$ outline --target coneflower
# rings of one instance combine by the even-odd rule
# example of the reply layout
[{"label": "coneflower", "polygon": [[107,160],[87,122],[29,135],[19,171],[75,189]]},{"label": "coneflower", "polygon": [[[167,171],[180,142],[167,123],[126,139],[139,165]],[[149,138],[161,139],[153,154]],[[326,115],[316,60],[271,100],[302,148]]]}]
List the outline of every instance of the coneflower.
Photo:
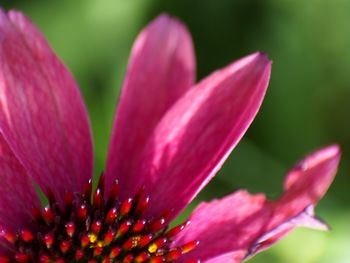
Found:
[{"label": "coneflower", "polygon": [[[334,178],[341,153],[337,146],[331,146],[312,154],[288,173],[282,196],[277,201],[268,201],[263,194],[252,195],[242,190],[221,199],[202,204],[193,212],[188,221],[174,227],[168,227],[170,223],[212,178],[241,138],[254,118],[261,104],[268,85],[271,63],[265,54],[255,53],[233,63],[195,84],[195,64],[191,38],[185,26],[177,20],[166,15],[160,16],[141,32],[133,48],[114,124],[105,174],[100,177],[96,190],[92,190],[92,139],[86,110],[75,82],[65,67],[57,58],[41,34],[25,16],[15,11],[0,12],[0,262],[189,262],[240,262],[272,244],[298,225],[326,229],[326,225],[313,216],[313,207],[324,194]],[[40,188],[48,200],[48,205],[42,208],[35,187]]]}]

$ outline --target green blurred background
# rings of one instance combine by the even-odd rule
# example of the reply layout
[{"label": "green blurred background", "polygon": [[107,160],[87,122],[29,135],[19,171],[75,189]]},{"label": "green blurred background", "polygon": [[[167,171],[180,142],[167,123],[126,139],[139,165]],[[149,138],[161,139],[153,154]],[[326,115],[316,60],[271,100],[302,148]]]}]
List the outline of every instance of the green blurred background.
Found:
[{"label": "green blurred background", "polygon": [[198,79],[242,56],[258,50],[266,51],[274,62],[270,87],[261,110],[247,134],[226,163],[222,170],[194,203],[224,195],[240,188],[246,188],[253,192],[263,191],[271,198],[276,198],[281,192],[284,174],[301,157],[312,150],[334,142],[340,143],[344,151],[340,171],[326,198],[319,205],[317,211],[334,229],[328,233],[300,229],[266,252],[261,253],[249,262],[259,262],[310,263],[314,262],[329,263],[350,262],[350,216],[349,177],[350,124],[347,119],[350,112],[350,1],[311,1],[274,0],[269,1],[229,0],[208,1],[202,0],[83,0],[39,1],[1,0],[2,7],[22,10],[36,23],[56,51],[73,73],[79,83],[92,120],[95,149],[95,174],[103,171],[114,112],[130,49],[137,34],[151,19],[164,11],[178,17],[187,24],[193,36],[197,58],[197,73]]}]

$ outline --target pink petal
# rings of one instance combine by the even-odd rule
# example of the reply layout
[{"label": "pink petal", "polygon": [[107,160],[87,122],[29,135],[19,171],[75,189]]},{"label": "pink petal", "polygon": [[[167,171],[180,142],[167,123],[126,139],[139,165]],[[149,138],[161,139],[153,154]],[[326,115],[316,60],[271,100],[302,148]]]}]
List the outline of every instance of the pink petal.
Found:
[{"label": "pink petal", "polygon": [[1,134],[0,135],[0,191],[0,248],[3,241],[1,238],[1,231],[4,230],[15,231],[19,228],[26,228],[31,227],[31,210],[33,206],[40,207],[40,203],[38,199],[32,182],[26,171],[11,150]]},{"label": "pink petal", "polygon": [[111,139],[108,157],[106,175],[106,186],[110,186],[113,181],[117,178],[123,187],[121,195],[128,197],[137,190],[137,182],[139,177],[133,177],[132,173],[148,138],[163,115],[174,103],[181,96],[193,85],[195,74],[195,63],[191,37],[186,28],[181,22],[166,15],[161,15],[145,28],[138,37],[133,47],[130,58],[126,77],[124,83],[116,116]]},{"label": "pink petal", "polygon": [[237,251],[233,253],[224,254],[214,258],[210,258],[210,259],[205,261],[205,263],[237,263],[242,262],[242,261],[245,256],[245,251]]},{"label": "pink petal", "polygon": [[158,125],[154,133],[148,142],[147,147],[143,155],[142,163],[136,173],[141,178],[139,182],[145,185],[146,192],[150,193],[152,201],[148,212],[152,215],[158,215],[167,210],[172,209],[172,216],[177,215],[209,181],[219,169],[224,161],[241,138],[254,118],[261,104],[267,88],[270,73],[271,63],[264,54],[256,53],[240,60],[214,73],[202,81],[195,87],[188,92],[170,109]]},{"label": "pink petal", "polygon": [[340,158],[340,150],[338,146],[334,145],[318,151],[311,155],[310,155],[300,162],[288,173],[284,183],[284,194],[280,198],[280,199],[273,203],[274,209],[279,211],[279,215],[274,216],[270,223],[271,227],[276,225],[280,221],[295,215],[295,211],[303,211],[307,206],[316,204],[321,197],[325,194],[333,180],[336,173]]},{"label": "pink petal", "polygon": [[58,199],[62,198],[62,193],[67,190],[74,191],[81,191],[84,183],[92,176],[92,147],[91,136],[87,114],[78,89],[75,82],[67,70],[54,54],[41,34],[30,21],[20,13],[11,11],[7,14],[0,10],[0,103],[1,107],[0,114],[0,130],[8,144],[25,168],[45,192],[51,189]]},{"label": "pink petal", "polygon": [[268,201],[263,194],[251,195],[245,191],[239,191],[220,200],[215,200],[209,203],[203,203],[197,207],[190,217],[191,224],[183,231],[175,242],[176,246],[194,240],[201,242],[198,247],[183,258],[181,263],[190,258],[198,258],[205,262],[209,262],[217,257],[233,255],[245,251],[245,258],[250,257],[256,253],[270,246],[296,227],[301,226],[324,230],[328,227],[313,215],[313,207],[325,193],[335,176],[340,157],[340,152],[338,146],[331,146],[309,156],[288,174],[285,182],[286,188],[282,196],[277,201]]}]

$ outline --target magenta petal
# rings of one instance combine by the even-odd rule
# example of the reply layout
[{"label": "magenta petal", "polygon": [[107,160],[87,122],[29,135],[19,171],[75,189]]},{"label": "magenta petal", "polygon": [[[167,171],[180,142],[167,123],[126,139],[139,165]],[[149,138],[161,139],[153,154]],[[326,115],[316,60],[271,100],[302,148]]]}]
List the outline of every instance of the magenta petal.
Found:
[{"label": "magenta petal", "polygon": [[[295,216],[289,218],[284,222],[278,222],[278,225],[274,228],[268,231],[258,238],[253,245],[251,245],[247,254],[246,257],[247,258],[252,256],[258,252],[263,250],[269,247],[282,238],[292,230],[296,227],[304,227],[319,230],[325,231],[329,229],[328,225],[319,218],[315,217],[314,212],[314,208],[311,204],[309,207],[305,208],[306,209]],[[277,213],[282,214],[278,211]]]},{"label": "magenta petal", "polygon": [[123,186],[121,195],[128,198],[138,186],[135,182],[139,180],[139,175],[132,177],[132,173],[147,140],[157,124],[169,107],[193,85],[195,74],[195,63],[191,37],[186,28],[181,22],[166,15],[162,15],[157,18],[141,32],[133,46],[116,116],[109,149],[106,174],[107,188],[117,178]]},{"label": "magenta petal", "polygon": [[270,214],[264,207],[266,203],[265,196],[261,194],[255,195],[251,195],[245,191],[239,191],[222,199],[212,201],[209,203],[201,203],[193,212],[189,219],[191,223],[188,227],[183,230],[174,244],[179,245],[188,241],[197,240],[200,242],[196,249],[185,255],[181,262],[185,262],[189,258],[198,258],[203,262],[224,255],[234,254],[240,252],[243,259],[246,254],[249,247],[259,235],[264,232],[264,227],[263,223],[268,221]]},{"label": "magenta petal", "polygon": [[[15,231],[19,228],[27,228],[31,226],[31,210],[33,206],[41,207],[32,182],[26,171],[11,150],[6,142],[0,134],[0,197],[0,236],[2,230],[6,230]],[[0,247],[2,241],[0,237]]]},{"label": "magenta petal", "polygon": [[0,130],[8,144],[25,168],[46,193],[50,188],[58,199],[65,190],[76,191],[81,191],[84,183],[92,176],[92,145],[88,117],[79,92],[75,82],[67,70],[54,54],[41,34],[30,21],[20,13],[11,11],[7,14],[0,10],[0,103],[1,107],[0,114]]},{"label": "magenta petal", "polygon": [[241,138],[254,118],[262,102],[269,80],[271,63],[264,54],[257,53],[244,58],[209,76],[188,92],[171,108],[160,122],[151,138],[143,155],[142,163],[135,174],[146,180],[142,182],[154,201],[150,203],[149,213],[153,215],[159,214],[171,208],[173,217],[182,210],[218,171],[224,161]]},{"label": "magenta petal", "polygon": [[234,252],[218,256],[214,258],[211,258],[207,260],[205,260],[205,263],[237,263],[242,262],[245,256],[246,251],[236,251]]},{"label": "magenta petal", "polygon": [[296,211],[303,212],[305,208],[311,205],[315,205],[319,200],[327,191],[335,176],[340,159],[340,150],[337,145],[333,145],[318,151],[310,155],[300,162],[288,173],[284,183],[284,194],[276,201],[272,204],[274,209],[279,211],[278,215],[273,217],[269,224],[270,228],[276,225],[282,220],[296,215]]},{"label": "magenta petal", "polygon": [[215,200],[209,203],[203,203],[197,207],[190,217],[191,224],[183,231],[175,242],[176,246],[192,240],[200,241],[198,247],[183,258],[181,262],[191,258],[199,258],[204,262],[208,262],[223,255],[230,256],[245,251],[245,258],[250,257],[256,253],[270,246],[280,239],[297,226],[309,227],[322,230],[327,230],[327,225],[313,215],[313,207],[325,193],[334,178],[340,158],[340,152],[338,146],[332,146],[314,153],[306,158],[288,174],[286,181],[286,189],[282,196],[276,201],[268,201],[263,194],[251,195],[244,191],[239,191],[220,200]]}]

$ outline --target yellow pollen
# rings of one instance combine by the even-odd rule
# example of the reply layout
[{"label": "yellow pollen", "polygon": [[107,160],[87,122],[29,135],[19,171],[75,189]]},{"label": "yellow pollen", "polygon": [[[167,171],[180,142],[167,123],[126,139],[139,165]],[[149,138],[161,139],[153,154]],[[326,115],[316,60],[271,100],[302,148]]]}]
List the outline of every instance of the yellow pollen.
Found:
[{"label": "yellow pollen", "polygon": [[97,237],[98,238],[96,234],[90,233],[88,236],[90,243],[94,243],[97,241]]},{"label": "yellow pollen", "polygon": [[151,253],[155,253],[156,252],[158,248],[156,244],[155,243],[151,244],[148,248],[148,251]]},{"label": "yellow pollen", "polygon": [[97,247],[103,247],[103,241],[98,241],[97,243]]},{"label": "yellow pollen", "polygon": [[133,248],[137,247],[138,244],[141,238],[140,236],[136,236],[132,238],[132,246]]}]

